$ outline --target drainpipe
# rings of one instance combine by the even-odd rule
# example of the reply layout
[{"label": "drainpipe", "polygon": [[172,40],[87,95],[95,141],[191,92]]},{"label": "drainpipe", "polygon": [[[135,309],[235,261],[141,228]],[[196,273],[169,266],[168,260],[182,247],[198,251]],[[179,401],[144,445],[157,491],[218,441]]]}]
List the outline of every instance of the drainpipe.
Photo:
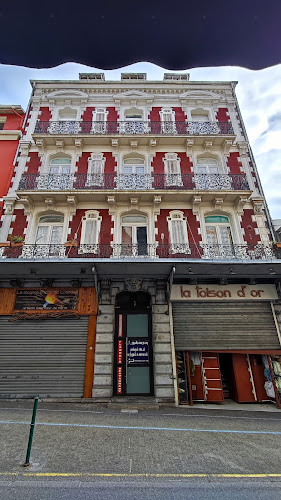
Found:
[{"label": "drainpipe", "polygon": [[271,236],[273,241],[275,240],[275,234],[270,213],[264,193],[261,182],[258,170],[255,161],[252,150],[242,117],[241,111],[239,106],[235,91],[235,86],[233,82],[231,82],[233,93],[235,97],[237,109],[237,113],[240,120],[240,123],[243,133],[248,144],[250,158],[254,169],[259,190],[262,195],[264,199],[264,202],[265,212],[269,228]]},{"label": "drainpipe", "polygon": [[97,315],[99,315],[99,300],[100,296],[99,289],[98,276],[97,271],[95,266],[93,266],[91,270],[92,270],[93,275],[94,279],[94,284],[96,292],[97,308]]}]

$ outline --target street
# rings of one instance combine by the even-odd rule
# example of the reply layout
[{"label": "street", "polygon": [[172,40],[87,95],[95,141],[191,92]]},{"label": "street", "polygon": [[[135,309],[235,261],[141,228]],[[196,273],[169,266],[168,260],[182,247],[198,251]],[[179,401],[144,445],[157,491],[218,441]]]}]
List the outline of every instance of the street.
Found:
[{"label": "street", "polygon": [[94,499],[102,497],[106,499],[184,499],[221,498],[238,499],[279,499],[281,494],[281,454],[280,450],[281,438],[280,414],[276,412],[212,409],[199,409],[195,407],[165,408],[158,410],[133,410],[113,408],[109,409],[102,405],[58,403],[39,403],[31,457],[31,467],[22,468],[25,457],[32,409],[31,401],[12,402],[2,401],[0,405],[0,500],[11,500],[20,496],[22,500],[36,499]]}]

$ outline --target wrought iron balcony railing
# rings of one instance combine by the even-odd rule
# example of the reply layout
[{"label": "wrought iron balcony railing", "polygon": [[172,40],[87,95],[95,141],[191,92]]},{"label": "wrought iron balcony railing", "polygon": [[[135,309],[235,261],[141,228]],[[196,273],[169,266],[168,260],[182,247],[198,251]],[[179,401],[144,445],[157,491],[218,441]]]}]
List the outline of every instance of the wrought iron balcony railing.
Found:
[{"label": "wrought iron balcony railing", "polygon": [[249,190],[249,185],[245,174],[173,174],[169,175],[163,174],[95,174],[35,174],[24,173],[21,178],[19,185],[19,190],[34,190],[38,191],[43,190],[55,191],[60,190],[103,190],[107,189],[114,190],[193,190]]},{"label": "wrought iron balcony railing", "polygon": [[231,122],[207,122],[185,121],[166,122],[156,121],[103,121],[99,122],[75,121],[37,121],[34,132],[36,134],[62,134],[66,135],[70,134],[77,135],[92,134],[103,135],[107,134],[132,135],[146,134],[151,135],[228,135],[234,134],[233,128]]},{"label": "wrought iron balcony railing", "polygon": [[185,245],[159,244],[155,243],[153,244],[137,244],[133,245],[125,244],[92,244],[66,247],[64,244],[24,244],[23,246],[7,247],[0,248],[0,258],[5,259],[86,259],[128,259],[137,258],[160,259],[205,259],[203,260],[214,259],[222,260],[229,259],[240,260],[281,259],[281,249],[273,245],[264,245],[260,244],[254,245],[247,244],[243,245],[221,245],[195,244]]}]

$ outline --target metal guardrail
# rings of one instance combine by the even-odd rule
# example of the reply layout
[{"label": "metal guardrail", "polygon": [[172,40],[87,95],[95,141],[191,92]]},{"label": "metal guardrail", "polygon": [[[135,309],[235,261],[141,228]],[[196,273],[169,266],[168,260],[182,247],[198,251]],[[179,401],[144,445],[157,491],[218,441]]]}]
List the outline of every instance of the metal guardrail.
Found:
[{"label": "metal guardrail", "polygon": [[79,259],[89,258],[98,259],[130,259],[134,258],[165,259],[172,259],[176,258],[185,259],[236,259],[240,260],[281,259],[281,249],[272,244],[264,245],[260,244],[254,245],[249,244],[239,245],[221,245],[195,244],[185,245],[159,244],[155,243],[153,244],[137,244],[133,245],[125,244],[91,244],[67,246],[63,244],[25,244],[21,246],[0,247],[0,258],[5,259],[66,259],[70,258]]},{"label": "metal guardrail", "polygon": [[133,135],[215,135],[233,135],[234,133],[231,122],[218,122],[174,121],[165,122],[161,121],[78,121],[37,121],[34,132],[36,134],[72,134],[76,135],[93,134],[102,135],[106,134]]},{"label": "metal guardrail", "polygon": [[163,174],[95,174],[41,174],[37,173],[33,174],[24,173],[20,179],[19,190],[48,190],[52,191],[63,190],[102,190],[106,189],[123,190],[165,190],[169,189],[184,190],[249,190],[249,185],[245,174],[173,174],[169,175]]}]

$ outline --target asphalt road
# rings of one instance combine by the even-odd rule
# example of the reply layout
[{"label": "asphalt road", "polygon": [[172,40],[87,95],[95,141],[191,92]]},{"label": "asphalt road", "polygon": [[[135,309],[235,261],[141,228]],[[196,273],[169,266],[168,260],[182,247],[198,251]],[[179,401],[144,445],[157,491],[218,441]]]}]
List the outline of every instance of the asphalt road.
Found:
[{"label": "asphalt road", "polygon": [[194,408],[163,408],[159,410],[142,410],[131,412],[88,404],[39,403],[30,467],[26,469],[22,467],[25,457],[32,406],[30,402],[8,402],[0,401],[0,500],[59,499],[79,500],[136,499],[217,499],[281,499],[281,413],[216,410],[201,410]]}]

